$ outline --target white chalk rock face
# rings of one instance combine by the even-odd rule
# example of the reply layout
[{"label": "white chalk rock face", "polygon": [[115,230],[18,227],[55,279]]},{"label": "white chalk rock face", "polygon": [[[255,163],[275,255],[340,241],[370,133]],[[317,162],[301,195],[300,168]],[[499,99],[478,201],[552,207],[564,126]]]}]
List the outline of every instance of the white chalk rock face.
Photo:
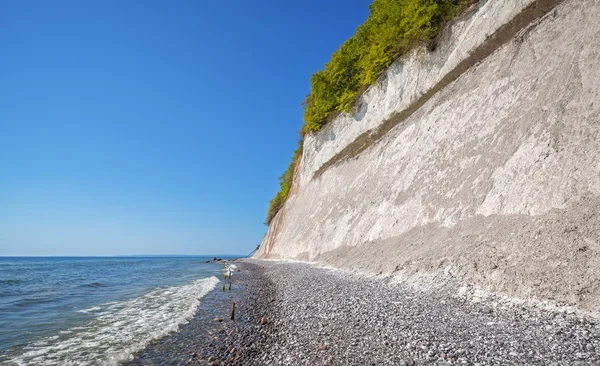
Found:
[{"label": "white chalk rock face", "polygon": [[381,82],[368,90],[353,114],[339,116],[320,131],[307,136],[290,198],[273,221],[256,257],[310,260],[363,271],[390,273],[406,279],[426,273],[440,274],[519,297],[547,299],[579,305],[586,310],[600,310],[600,21],[600,2],[596,0],[566,0],[436,94],[419,109],[355,158],[342,160],[315,177],[315,172],[363,133],[379,126],[393,113],[403,110],[438,82],[495,31],[522,11],[532,1],[512,0],[483,0],[475,11],[449,28],[434,53],[418,52],[392,65]]},{"label": "white chalk rock face", "polygon": [[308,137],[305,142],[305,160],[302,171],[303,182],[311,178],[313,173],[324,163],[350,143],[362,133],[378,126],[395,111],[399,111],[410,105],[417,98],[432,87],[482,43],[490,35],[520,12],[520,11],[533,0],[497,0],[493,1],[482,1],[479,6],[471,10],[469,16],[453,25],[445,35],[436,51],[431,53],[420,50],[407,59],[393,64],[386,73],[384,80],[364,93],[355,113],[340,116],[334,122],[327,125],[319,132]]}]

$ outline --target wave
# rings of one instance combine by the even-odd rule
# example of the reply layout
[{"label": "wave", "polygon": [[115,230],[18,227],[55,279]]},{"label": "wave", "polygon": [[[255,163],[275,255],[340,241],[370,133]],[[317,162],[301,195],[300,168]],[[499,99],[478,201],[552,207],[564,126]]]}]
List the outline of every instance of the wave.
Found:
[{"label": "wave", "polygon": [[86,309],[78,310],[77,312],[86,314],[96,312],[102,311],[100,310],[104,309],[100,306],[94,306]]},{"label": "wave", "polygon": [[92,288],[103,287],[104,285],[102,283],[98,282],[91,282],[93,283],[88,283],[77,286],[79,287],[88,288]]},{"label": "wave", "polygon": [[201,298],[214,288],[219,281],[215,276],[194,281],[187,285],[162,288],[153,290],[145,295],[125,301],[107,303],[79,311],[90,314],[95,317],[87,324],[61,332],[57,335],[40,339],[24,347],[23,353],[9,360],[19,365],[38,365],[42,364],[57,365],[115,365],[132,359],[132,354],[144,348],[151,340],[159,338],[179,329],[181,325],[187,323],[195,313]]},{"label": "wave", "polygon": [[0,285],[17,285],[21,283],[22,281],[20,280],[10,279],[8,280],[0,280]]},{"label": "wave", "polygon": [[20,307],[27,307],[40,304],[52,303],[56,301],[57,298],[49,297],[32,297],[30,298],[24,298],[14,303],[15,306]]}]

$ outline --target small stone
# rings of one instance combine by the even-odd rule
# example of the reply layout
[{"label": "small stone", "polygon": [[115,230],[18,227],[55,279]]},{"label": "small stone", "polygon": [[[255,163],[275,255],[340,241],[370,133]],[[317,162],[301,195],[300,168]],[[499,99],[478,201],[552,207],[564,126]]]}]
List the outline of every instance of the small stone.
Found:
[{"label": "small stone", "polygon": [[594,346],[591,344],[587,344],[586,346],[586,350],[590,352],[594,352],[595,350]]},{"label": "small stone", "polygon": [[215,318],[215,321],[222,322],[223,320],[223,318]]},{"label": "small stone", "polygon": [[320,351],[325,350],[329,347],[326,345],[320,345],[319,348]]},{"label": "small stone", "polygon": [[493,312],[493,311],[490,307],[486,306],[484,306],[481,311],[481,312],[485,314],[489,314]]},{"label": "small stone", "polygon": [[210,363],[211,362],[216,361],[216,358],[214,356],[210,356],[207,361]]},{"label": "small stone", "polygon": [[265,316],[263,316],[260,321],[260,325],[266,325],[268,322],[268,318]]}]

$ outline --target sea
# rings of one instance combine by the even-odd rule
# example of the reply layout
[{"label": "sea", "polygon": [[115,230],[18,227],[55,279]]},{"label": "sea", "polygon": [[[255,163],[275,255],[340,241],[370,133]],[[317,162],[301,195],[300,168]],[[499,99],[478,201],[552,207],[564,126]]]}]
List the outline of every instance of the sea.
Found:
[{"label": "sea", "polygon": [[193,317],[202,298],[214,289],[226,268],[227,263],[205,263],[214,257],[187,257],[0,257],[0,365],[116,365],[128,360],[151,341],[176,331]]}]

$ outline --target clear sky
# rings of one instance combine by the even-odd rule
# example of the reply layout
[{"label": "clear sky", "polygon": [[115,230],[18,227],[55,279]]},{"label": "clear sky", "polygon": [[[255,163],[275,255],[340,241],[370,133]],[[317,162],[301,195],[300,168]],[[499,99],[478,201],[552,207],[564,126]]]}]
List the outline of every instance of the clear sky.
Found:
[{"label": "clear sky", "polygon": [[277,177],[286,169],[296,144],[302,120],[302,102],[309,91],[309,79],[368,16],[368,1],[315,0],[149,1],[120,0],[70,1],[8,1],[0,4],[0,255],[244,254],[258,246],[268,228],[263,224],[268,202],[278,190]]}]

